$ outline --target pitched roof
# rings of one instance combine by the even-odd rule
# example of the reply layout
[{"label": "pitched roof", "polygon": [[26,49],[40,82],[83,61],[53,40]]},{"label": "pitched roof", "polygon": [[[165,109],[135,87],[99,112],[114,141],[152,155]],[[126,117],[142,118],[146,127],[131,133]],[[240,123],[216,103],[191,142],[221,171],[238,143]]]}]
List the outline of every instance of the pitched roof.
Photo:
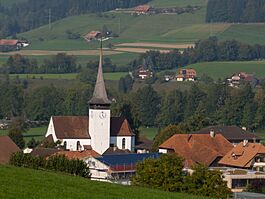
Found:
[{"label": "pitched roof", "polygon": [[10,45],[11,46],[15,45],[20,41],[16,40],[12,40],[2,39],[0,41],[0,45],[5,45],[6,46]]},{"label": "pitched roof", "polygon": [[9,160],[13,152],[14,153],[20,151],[19,147],[13,142],[9,136],[0,136],[0,164],[5,164],[9,163]]},{"label": "pitched roof", "polygon": [[265,146],[259,143],[247,143],[245,146],[243,142],[242,142],[236,146],[225,155],[219,162],[219,164],[221,164],[229,166],[239,167],[243,168],[247,168],[251,167],[251,160],[258,154],[264,154],[265,156]]},{"label": "pitched roof", "polygon": [[43,157],[45,158],[50,156],[58,152],[59,150],[60,149],[50,148],[35,148],[35,150],[34,148],[30,154],[35,157]]},{"label": "pitched roof", "polygon": [[64,155],[66,158],[71,159],[79,159],[81,160],[88,157],[96,157],[101,156],[98,153],[93,150],[86,150],[82,151],[61,151],[54,154],[55,155]]},{"label": "pitched roof", "polygon": [[139,136],[138,141],[137,139],[137,143],[135,147],[137,149],[144,149],[151,150],[153,143],[153,141],[148,139],[147,138],[143,136]]},{"label": "pitched roof", "polygon": [[123,150],[116,147],[110,147],[101,155],[106,155],[121,154],[129,154],[132,152],[127,149]]},{"label": "pitched roof", "polygon": [[199,131],[193,132],[193,134],[209,134],[212,129],[216,134],[221,134],[228,140],[236,140],[240,141],[247,140],[254,140],[252,139],[260,140],[260,138],[254,134],[244,130],[242,128],[232,125],[234,126],[213,126],[205,128]]},{"label": "pitched roof", "polygon": [[107,105],[111,104],[111,101],[108,99],[105,86],[103,75],[103,71],[102,66],[103,62],[102,58],[103,56],[102,47],[100,50],[100,56],[98,70],[97,78],[96,82],[92,99],[88,102],[92,105],[94,104],[99,105]]},{"label": "pitched roof", "polygon": [[130,127],[128,120],[122,117],[111,117],[111,125],[110,123],[111,136],[131,136],[135,134],[133,133],[131,128]]},{"label": "pitched roof", "polygon": [[[89,139],[91,138],[89,132],[89,117],[87,116],[52,116],[52,119],[55,131],[56,137],[59,139]],[[132,136],[134,135],[130,127],[128,122],[126,118],[120,117],[111,117],[110,130],[110,135],[113,136]]]},{"label": "pitched roof", "polygon": [[52,118],[56,136],[59,139],[90,139],[89,130],[89,121],[87,116],[53,116]]},{"label": "pitched roof", "polygon": [[218,134],[212,137],[208,134],[207,135],[201,134],[175,134],[158,147],[160,148],[172,150],[180,156],[185,159],[185,166],[190,167],[197,163],[205,164],[206,166],[210,166],[218,157],[222,157],[234,146],[229,142],[220,134]]},{"label": "pitched roof", "polygon": [[110,166],[111,170],[115,171],[126,170],[130,170],[135,169],[135,167],[136,163],[144,160],[150,158],[159,158],[161,154],[157,153],[148,153],[138,154],[132,153],[134,154],[123,154],[109,155],[105,155],[97,157],[96,158],[96,159],[109,166]]},{"label": "pitched roof", "polygon": [[150,10],[151,6],[149,5],[140,5],[134,8],[136,9],[133,9],[137,12],[148,12]]}]

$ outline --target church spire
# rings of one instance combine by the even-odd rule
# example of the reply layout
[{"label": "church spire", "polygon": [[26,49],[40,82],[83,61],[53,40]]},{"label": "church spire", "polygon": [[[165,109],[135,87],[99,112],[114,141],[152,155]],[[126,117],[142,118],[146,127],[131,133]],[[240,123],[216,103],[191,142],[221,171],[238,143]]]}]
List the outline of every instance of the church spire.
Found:
[{"label": "church spire", "polygon": [[103,58],[102,41],[101,39],[100,54],[100,56],[98,70],[97,78],[96,83],[94,90],[93,96],[91,100],[89,102],[90,105],[110,105],[111,103],[112,102],[108,99],[105,86],[103,75],[103,68],[102,70]]}]

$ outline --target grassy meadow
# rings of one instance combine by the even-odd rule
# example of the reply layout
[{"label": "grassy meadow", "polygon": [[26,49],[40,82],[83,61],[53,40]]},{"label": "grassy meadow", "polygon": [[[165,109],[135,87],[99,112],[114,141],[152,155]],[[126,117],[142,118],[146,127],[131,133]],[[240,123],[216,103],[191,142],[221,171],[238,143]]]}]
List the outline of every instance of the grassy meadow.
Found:
[{"label": "grassy meadow", "polygon": [[246,72],[250,74],[255,74],[256,77],[265,77],[265,61],[236,61],[234,62],[205,62],[193,64],[186,67],[187,68],[193,68],[197,71],[197,75],[200,77],[204,74],[206,74],[215,79],[221,78],[222,79],[230,76],[234,73],[239,72]]},{"label": "grassy meadow", "polygon": [[140,135],[141,135],[151,140],[153,140],[156,135],[158,132],[158,128],[152,127],[147,127],[149,128],[145,127],[140,127],[139,129]]},{"label": "grassy meadow", "polygon": [[[26,143],[33,138],[38,141],[41,141],[44,137],[47,130],[47,126],[44,126],[40,127],[30,128],[27,132],[23,133],[23,136],[26,142]],[[0,130],[0,136],[2,135],[6,135],[8,134],[8,130]]]},{"label": "grassy meadow", "polygon": [[37,198],[48,199],[55,198],[70,199],[74,198],[83,199],[91,198],[100,199],[115,199],[119,198],[141,199],[143,198],[148,199],[181,199],[185,198],[194,199],[206,199],[207,197],[196,196],[182,193],[173,193],[152,189],[130,186],[124,186],[115,184],[92,181],[81,177],[69,176],[65,174],[41,171],[23,168],[18,168],[11,166],[0,166],[0,171],[1,175],[0,182],[0,198],[11,199],[11,198],[30,199]]}]

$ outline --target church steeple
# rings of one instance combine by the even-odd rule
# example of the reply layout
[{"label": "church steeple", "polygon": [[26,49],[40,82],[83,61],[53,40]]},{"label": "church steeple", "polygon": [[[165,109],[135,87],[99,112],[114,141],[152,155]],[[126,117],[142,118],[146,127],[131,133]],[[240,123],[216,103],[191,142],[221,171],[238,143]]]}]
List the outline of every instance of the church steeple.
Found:
[{"label": "church steeple", "polygon": [[89,102],[90,105],[104,105],[110,105],[111,103],[112,102],[108,99],[105,86],[103,75],[103,68],[102,70],[103,58],[102,41],[101,42],[100,53],[100,57],[99,62],[98,71],[96,83],[94,90],[93,96],[91,100]]}]

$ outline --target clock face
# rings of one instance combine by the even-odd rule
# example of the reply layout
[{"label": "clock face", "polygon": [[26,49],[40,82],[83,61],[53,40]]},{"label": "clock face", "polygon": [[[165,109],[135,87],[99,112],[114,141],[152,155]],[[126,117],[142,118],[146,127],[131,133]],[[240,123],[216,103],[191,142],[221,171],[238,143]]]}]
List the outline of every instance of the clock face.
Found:
[{"label": "clock face", "polygon": [[102,111],[99,115],[99,116],[101,119],[106,118],[106,113]]}]

